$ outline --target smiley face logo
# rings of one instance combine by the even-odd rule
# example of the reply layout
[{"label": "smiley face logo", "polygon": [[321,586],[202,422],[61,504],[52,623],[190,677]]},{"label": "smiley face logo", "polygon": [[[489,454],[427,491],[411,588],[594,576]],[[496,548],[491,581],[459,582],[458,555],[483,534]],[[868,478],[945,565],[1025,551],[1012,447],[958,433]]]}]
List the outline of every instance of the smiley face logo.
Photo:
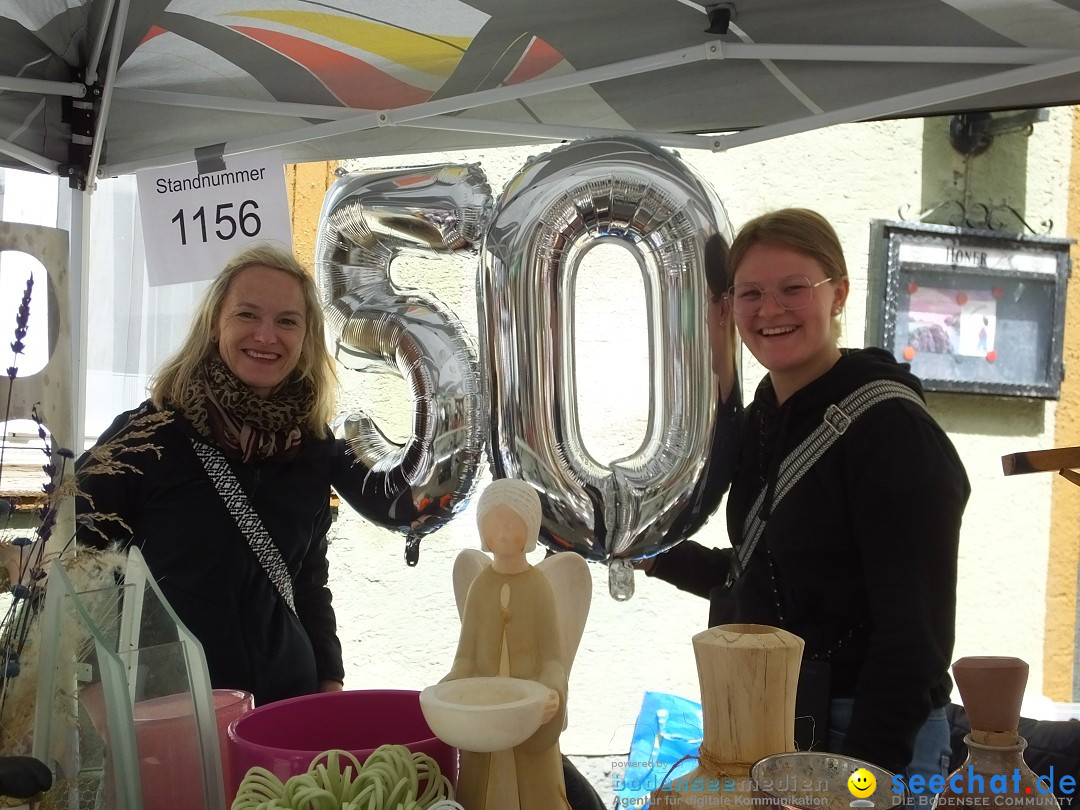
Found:
[{"label": "smiley face logo", "polygon": [[876,780],[873,774],[868,770],[864,768],[859,768],[851,774],[848,780],[848,788],[851,794],[856,798],[863,799],[872,795],[876,789]]}]

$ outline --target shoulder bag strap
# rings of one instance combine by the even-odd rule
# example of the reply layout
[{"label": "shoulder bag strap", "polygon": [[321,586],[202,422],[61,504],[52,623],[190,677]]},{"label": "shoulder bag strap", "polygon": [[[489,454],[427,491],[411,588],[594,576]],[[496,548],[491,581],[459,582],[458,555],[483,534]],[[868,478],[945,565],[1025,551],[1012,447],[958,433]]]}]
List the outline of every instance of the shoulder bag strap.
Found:
[{"label": "shoulder bag strap", "polygon": [[243,490],[231,469],[225,456],[216,447],[191,439],[193,447],[217,491],[267,576],[294,616],[296,611],[291,577],[284,559]]},{"label": "shoulder bag strap", "polygon": [[[826,409],[822,423],[783,459],[779,467],[772,503],[774,508],[816,462],[846,431],[854,420],[878,403],[893,399],[905,399],[925,408],[925,402],[909,387],[893,380],[876,380],[861,386],[838,403],[832,404]],[[748,513],[743,529],[743,542],[732,561],[732,568],[726,583],[729,588],[742,572],[754,551],[765,528],[766,520],[761,514],[768,487],[762,489]]]}]

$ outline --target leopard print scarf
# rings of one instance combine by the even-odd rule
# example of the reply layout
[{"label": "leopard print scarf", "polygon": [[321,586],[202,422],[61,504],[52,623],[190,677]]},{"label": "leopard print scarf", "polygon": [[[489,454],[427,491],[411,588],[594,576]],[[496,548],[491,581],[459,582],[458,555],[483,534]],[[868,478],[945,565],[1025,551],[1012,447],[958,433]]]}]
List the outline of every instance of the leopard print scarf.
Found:
[{"label": "leopard print scarf", "polygon": [[310,382],[303,379],[291,379],[268,398],[260,397],[234,375],[218,356],[206,359],[188,386],[185,397],[184,415],[202,436],[215,444],[231,459],[246,462],[280,456],[290,458],[298,451],[304,432],[302,426],[315,402],[315,392]]}]

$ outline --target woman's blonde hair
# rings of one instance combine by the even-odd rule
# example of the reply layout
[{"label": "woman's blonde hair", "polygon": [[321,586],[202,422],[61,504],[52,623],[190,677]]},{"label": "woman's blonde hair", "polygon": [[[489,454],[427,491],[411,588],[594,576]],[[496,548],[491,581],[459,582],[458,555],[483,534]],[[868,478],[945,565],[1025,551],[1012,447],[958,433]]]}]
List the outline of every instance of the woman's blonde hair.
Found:
[{"label": "woman's blonde hair", "polygon": [[[787,248],[817,261],[831,281],[837,281],[848,276],[846,262],[840,240],[831,224],[820,214],[812,210],[803,208],[785,208],[764,214],[749,221],[741,228],[732,243],[728,256],[729,278],[733,280],[735,272],[750,248],[758,243]],[[838,339],[840,334],[840,324],[838,315],[832,322],[833,337]]]},{"label": "woman's blonde hair", "polygon": [[245,250],[230,261],[207,289],[195,314],[187,336],[178,350],[161,365],[151,384],[150,395],[155,406],[163,408],[169,403],[183,410],[188,403],[188,388],[203,360],[217,352],[212,337],[230,284],[243,270],[258,265],[283,272],[299,281],[305,302],[305,333],[297,366],[293,373],[293,378],[308,379],[315,393],[315,400],[305,424],[317,437],[326,435],[328,423],[333,416],[337,382],[333,358],[326,347],[323,312],[313,278],[291,253],[268,245],[256,245]]}]

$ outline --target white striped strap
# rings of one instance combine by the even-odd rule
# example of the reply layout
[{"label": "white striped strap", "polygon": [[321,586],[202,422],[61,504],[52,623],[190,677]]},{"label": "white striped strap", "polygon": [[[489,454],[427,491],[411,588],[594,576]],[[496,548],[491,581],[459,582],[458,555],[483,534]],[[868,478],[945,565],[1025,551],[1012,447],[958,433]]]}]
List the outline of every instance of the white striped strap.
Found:
[{"label": "white striped strap", "polygon": [[[899,382],[890,380],[876,380],[862,386],[826,409],[822,423],[783,459],[779,468],[771,506],[775,507],[815,463],[846,431],[855,419],[878,403],[893,399],[905,399],[925,409],[925,403],[913,389]],[[732,562],[732,568],[726,583],[729,588],[741,573],[753,553],[764,530],[767,518],[761,515],[768,490],[768,486],[762,488],[748,514],[743,529],[743,542]]]},{"label": "white striped strap", "polygon": [[296,613],[291,575],[279,549],[273,541],[235,476],[224,455],[216,448],[192,438],[192,444],[210,479],[267,576],[292,613]]}]

